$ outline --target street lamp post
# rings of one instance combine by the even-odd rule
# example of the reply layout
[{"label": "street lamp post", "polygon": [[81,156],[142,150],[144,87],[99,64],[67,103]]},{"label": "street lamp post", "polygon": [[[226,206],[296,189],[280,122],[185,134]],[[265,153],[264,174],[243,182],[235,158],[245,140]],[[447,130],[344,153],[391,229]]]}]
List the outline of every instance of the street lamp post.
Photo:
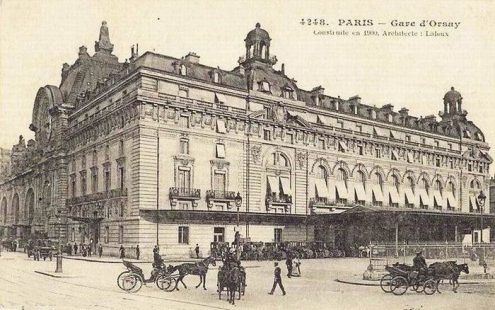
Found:
[{"label": "street lamp post", "polygon": [[235,198],[235,203],[237,210],[237,229],[239,229],[239,213],[240,207],[242,203],[242,198],[239,192],[237,192],[237,194]]},{"label": "street lamp post", "polygon": [[477,198],[478,198],[478,204],[480,208],[481,227],[480,232],[480,243],[483,243],[483,212],[486,199],[486,197],[482,190],[481,189],[480,193]]}]

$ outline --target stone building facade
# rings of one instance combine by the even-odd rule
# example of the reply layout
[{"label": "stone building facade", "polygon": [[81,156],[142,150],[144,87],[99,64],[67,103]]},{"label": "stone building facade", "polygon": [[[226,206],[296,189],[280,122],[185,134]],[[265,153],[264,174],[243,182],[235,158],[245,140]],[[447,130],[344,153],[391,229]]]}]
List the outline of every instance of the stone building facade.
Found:
[{"label": "stone building facade", "polygon": [[[93,57],[82,47],[74,65],[63,64],[61,85],[40,88],[35,100],[32,128],[37,137],[26,144],[22,141],[12,149],[12,176],[0,186],[3,233],[20,236],[36,230],[44,230],[69,242],[98,242],[103,244],[105,253],[116,253],[119,246],[134,247],[138,243],[146,255],[157,242],[168,256],[187,256],[197,243],[206,256],[212,241],[232,241],[236,231],[252,241],[274,242],[287,241],[324,241],[337,247],[347,248],[372,241],[434,241],[459,240],[476,229],[477,196],[481,189],[488,193],[490,156],[483,132],[466,117],[461,94],[453,88],[445,94],[439,122],[435,116],[412,117],[405,108],[395,112],[393,105],[378,107],[367,105],[357,96],[346,99],[325,94],[324,87],[318,86],[309,91],[298,88],[296,80],[285,75],[284,64],[279,71],[273,67],[278,59],[270,53],[271,37],[259,24],[244,39],[246,52],[232,71],[202,65],[194,52],[179,59],[146,51],[142,56],[133,47],[129,61],[121,62],[113,54],[107,25],[103,22]],[[237,192],[243,200],[236,205]]]}]

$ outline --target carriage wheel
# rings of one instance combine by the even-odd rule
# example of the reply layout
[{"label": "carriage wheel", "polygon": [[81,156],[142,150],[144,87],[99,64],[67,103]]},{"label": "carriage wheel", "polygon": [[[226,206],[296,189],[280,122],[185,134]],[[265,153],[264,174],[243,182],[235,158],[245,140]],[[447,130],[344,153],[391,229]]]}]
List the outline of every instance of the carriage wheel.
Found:
[{"label": "carriage wheel", "polygon": [[382,290],[386,293],[390,293],[391,291],[390,282],[391,284],[392,277],[390,274],[386,274],[381,278],[380,282],[380,286]]},{"label": "carriage wheel", "polygon": [[131,272],[127,273],[121,277],[119,277],[119,283],[122,290],[129,292],[136,292],[140,289],[142,285],[142,281],[140,281],[140,277],[135,274]]},{"label": "carriage wheel", "polygon": [[409,285],[407,279],[401,276],[397,276],[391,279],[390,286],[391,290],[394,295],[403,295],[407,290]]},{"label": "carriage wheel", "polygon": [[121,273],[117,278],[117,284],[120,289],[124,290],[123,286],[121,284],[123,280],[123,278],[127,275],[131,273],[129,271],[125,271]]},{"label": "carriage wheel", "polygon": [[437,283],[432,279],[425,281],[423,288],[426,295],[430,295],[434,294],[437,289]]},{"label": "carriage wheel", "polygon": [[424,289],[424,283],[423,283],[419,280],[414,280],[414,283],[412,283],[412,288],[418,293],[422,293]]},{"label": "carriage wheel", "polygon": [[157,287],[165,291],[170,291],[170,288],[174,282],[172,278],[170,276],[164,275],[159,275],[156,279],[155,284],[156,282]]}]

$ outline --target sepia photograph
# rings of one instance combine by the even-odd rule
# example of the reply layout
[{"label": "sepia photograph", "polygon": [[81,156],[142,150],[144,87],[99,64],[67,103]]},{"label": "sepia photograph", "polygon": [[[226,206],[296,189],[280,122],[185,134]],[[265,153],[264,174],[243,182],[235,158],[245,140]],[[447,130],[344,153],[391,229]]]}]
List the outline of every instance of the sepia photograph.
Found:
[{"label": "sepia photograph", "polygon": [[493,309],[495,304],[495,170],[493,164],[495,137],[495,22],[495,1],[356,1],[289,1],[67,0],[0,0],[0,309],[401,309]]}]

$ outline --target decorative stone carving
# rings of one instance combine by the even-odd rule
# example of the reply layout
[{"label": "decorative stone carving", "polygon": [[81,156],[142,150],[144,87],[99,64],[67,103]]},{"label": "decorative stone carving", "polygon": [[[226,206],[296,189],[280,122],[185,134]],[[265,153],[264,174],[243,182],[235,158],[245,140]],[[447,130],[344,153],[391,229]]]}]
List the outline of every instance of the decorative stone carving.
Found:
[{"label": "decorative stone carving", "polygon": [[252,146],[251,148],[251,152],[252,158],[254,163],[259,163],[260,159],[261,151],[261,146]]},{"label": "decorative stone carving", "polygon": [[298,152],[296,155],[296,160],[298,164],[299,169],[303,169],[305,167],[306,163],[306,153],[304,152]]}]

